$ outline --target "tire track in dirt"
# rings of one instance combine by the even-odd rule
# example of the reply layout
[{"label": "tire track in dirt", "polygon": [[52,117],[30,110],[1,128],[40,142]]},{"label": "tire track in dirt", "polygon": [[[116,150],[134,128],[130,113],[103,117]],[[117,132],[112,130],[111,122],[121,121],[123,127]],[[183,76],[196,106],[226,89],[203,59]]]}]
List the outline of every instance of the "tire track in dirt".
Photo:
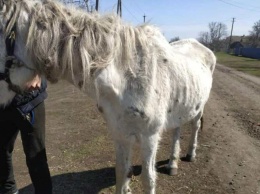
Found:
[{"label": "tire track in dirt", "polygon": [[260,79],[258,78],[243,74],[237,71],[220,65],[218,65],[216,70],[214,74],[214,80],[212,92],[217,93],[219,98],[229,106],[225,107],[228,114],[227,116],[231,116],[235,117],[238,121],[236,121],[240,123],[250,136],[255,138],[260,139],[260,94]]},{"label": "tire track in dirt", "polygon": [[247,77],[241,77],[242,74],[231,69],[218,65],[214,74],[214,82],[211,97],[205,111],[207,119],[214,122],[210,130],[214,130],[208,134],[212,133],[211,138],[213,141],[209,143],[212,148],[209,153],[210,157],[209,168],[212,168],[214,174],[218,177],[222,184],[221,187],[225,187],[229,188],[229,193],[245,194],[246,193],[260,193],[260,139],[259,123],[260,113],[260,103],[259,99],[260,91],[258,89],[260,86],[255,82],[248,81]]}]

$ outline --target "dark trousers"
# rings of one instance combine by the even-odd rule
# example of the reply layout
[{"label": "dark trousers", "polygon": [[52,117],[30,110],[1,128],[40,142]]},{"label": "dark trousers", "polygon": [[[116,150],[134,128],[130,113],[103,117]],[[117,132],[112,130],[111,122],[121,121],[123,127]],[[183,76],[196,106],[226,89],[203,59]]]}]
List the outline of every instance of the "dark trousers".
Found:
[{"label": "dark trousers", "polygon": [[52,184],[49,170],[47,160],[45,146],[45,112],[44,101],[34,109],[32,115],[34,118],[31,124],[16,108],[9,107],[4,110],[0,111],[0,194],[4,193],[5,194],[13,193],[17,190],[16,186],[13,172],[12,159],[12,153],[14,148],[14,144],[17,137],[18,132],[20,131],[24,151],[26,158],[26,162],[33,185],[35,190],[35,194],[52,194]]}]

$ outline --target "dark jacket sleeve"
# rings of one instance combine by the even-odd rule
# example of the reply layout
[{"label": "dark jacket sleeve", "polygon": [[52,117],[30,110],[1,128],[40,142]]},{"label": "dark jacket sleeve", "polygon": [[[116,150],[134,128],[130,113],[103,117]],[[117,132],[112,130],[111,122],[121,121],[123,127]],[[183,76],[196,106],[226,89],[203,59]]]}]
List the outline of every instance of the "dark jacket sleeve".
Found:
[{"label": "dark jacket sleeve", "polygon": [[30,112],[37,106],[47,98],[47,94],[46,90],[47,86],[47,81],[44,79],[42,79],[42,82],[41,87],[39,90],[35,90],[30,92],[27,92],[23,94],[17,94],[12,102],[12,106],[13,106],[19,109],[22,113],[26,114]]}]

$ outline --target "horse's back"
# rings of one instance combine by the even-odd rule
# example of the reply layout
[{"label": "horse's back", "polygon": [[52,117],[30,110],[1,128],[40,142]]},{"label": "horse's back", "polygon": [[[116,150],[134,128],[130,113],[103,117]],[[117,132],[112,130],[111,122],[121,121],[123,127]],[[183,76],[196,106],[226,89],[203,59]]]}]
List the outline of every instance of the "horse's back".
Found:
[{"label": "horse's back", "polygon": [[182,40],[181,40],[170,43],[174,52],[179,52],[190,57],[195,60],[199,60],[205,65],[209,68],[213,75],[216,63],[216,58],[214,54],[211,50],[200,43],[195,39],[184,39]]}]

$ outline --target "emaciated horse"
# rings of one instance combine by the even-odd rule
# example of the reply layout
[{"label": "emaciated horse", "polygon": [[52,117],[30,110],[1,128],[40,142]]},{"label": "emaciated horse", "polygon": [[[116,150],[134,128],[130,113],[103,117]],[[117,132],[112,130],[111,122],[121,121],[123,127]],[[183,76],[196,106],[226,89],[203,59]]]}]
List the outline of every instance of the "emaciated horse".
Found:
[{"label": "emaciated horse", "polygon": [[132,146],[136,141],[140,142],[142,162],[142,181],[145,193],[155,194],[156,178],[155,164],[158,145],[163,130],[175,129],[171,159],[168,166],[171,174],[177,174],[177,164],[179,157],[179,127],[188,121],[192,121],[192,134],[187,156],[190,161],[196,157],[197,135],[204,107],[209,97],[212,84],[212,74],[216,61],[214,54],[199,43],[188,53],[179,52],[171,46],[156,27],[146,25],[135,27],[125,24],[116,15],[107,15],[89,14],[82,11],[66,7],[59,3],[48,0],[44,1],[22,0],[0,0],[0,106],[8,105],[16,93],[24,91],[24,83],[32,78],[36,73],[46,76],[48,80],[54,82],[60,79],[65,79],[81,89],[93,98],[107,123],[115,143],[116,155],[116,193],[130,193],[129,180],[131,169],[131,162]]}]

